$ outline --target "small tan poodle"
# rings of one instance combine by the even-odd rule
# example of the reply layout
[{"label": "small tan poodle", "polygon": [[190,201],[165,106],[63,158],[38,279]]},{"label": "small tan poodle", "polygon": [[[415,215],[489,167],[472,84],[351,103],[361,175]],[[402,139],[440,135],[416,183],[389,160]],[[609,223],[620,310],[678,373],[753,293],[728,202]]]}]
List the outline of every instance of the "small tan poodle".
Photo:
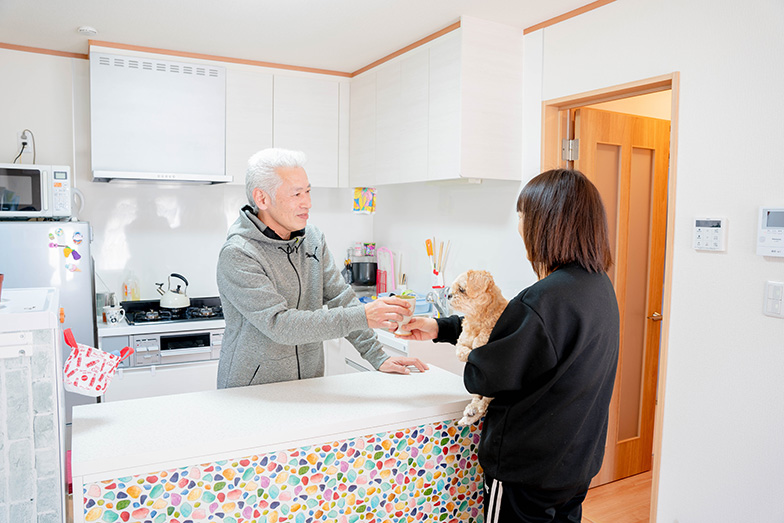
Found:
[{"label": "small tan poodle", "polygon": [[[490,334],[496,322],[508,303],[495,283],[492,276],[488,271],[480,270],[470,270],[458,276],[451,286],[449,299],[451,307],[456,310],[465,314],[462,323],[462,332],[458,339],[456,346],[456,353],[459,360],[465,362],[468,358],[469,353],[475,348],[486,344]],[[472,401],[466,406],[462,418],[458,421],[458,425],[467,425],[475,422],[483,417],[489,403],[493,399],[474,394]]]}]

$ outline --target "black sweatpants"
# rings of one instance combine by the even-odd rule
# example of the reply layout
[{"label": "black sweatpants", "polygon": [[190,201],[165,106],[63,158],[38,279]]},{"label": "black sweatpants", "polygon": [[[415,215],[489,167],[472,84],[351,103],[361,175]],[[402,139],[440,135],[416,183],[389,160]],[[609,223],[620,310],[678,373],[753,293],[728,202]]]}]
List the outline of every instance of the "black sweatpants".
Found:
[{"label": "black sweatpants", "polygon": [[502,482],[485,475],[484,507],[485,523],[580,523],[582,515],[582,503],[587,493],[588,485],[574,489],[558,490],[547,490],[525,487],[518,483]]}]

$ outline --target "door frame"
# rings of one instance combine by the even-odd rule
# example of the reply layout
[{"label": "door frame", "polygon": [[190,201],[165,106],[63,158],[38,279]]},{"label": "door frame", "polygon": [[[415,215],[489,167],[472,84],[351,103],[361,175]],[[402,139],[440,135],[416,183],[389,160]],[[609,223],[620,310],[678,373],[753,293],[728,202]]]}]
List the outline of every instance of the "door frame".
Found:
[{"label": "door frame", "polygon": [[650,521],[655,522],[659,487],[662,440],[662,428],[669,342],[669,312],[671,308],[675,214],[676,177],[678,135],[679,71],[668,74],[550,100],[542,101],[542,130],[541,171],[565,166],[565,162],[561,160],[561,145],[559,137],[566,135],[567,118],[561,118],[561,111],[604,102],[667,90],[671,90],[671,115],[669,172],[667,194],[667,215],[664,277],[662,299],[662,310],[661,333],[654,430]]}]

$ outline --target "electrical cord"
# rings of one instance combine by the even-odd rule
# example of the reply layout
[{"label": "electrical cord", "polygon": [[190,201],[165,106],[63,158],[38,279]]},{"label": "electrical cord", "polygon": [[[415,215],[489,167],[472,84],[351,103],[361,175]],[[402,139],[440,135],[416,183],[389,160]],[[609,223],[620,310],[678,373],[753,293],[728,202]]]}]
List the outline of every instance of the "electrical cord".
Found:
[{"label": "electrical cord", "polygon": [[[28,129],[25,129],[21,132],[25,133],[29,133],[31,138],[31,143],[32,147],[31,147],[33,154],[33,158],[32,163],[35,164],[36,160],[36,153],[35,140],[34,135],[32,131]],[[16,162],[22,155],[27,147],[27,143],[23,142],[21,149],[18,155],[14,159],[12,163],[16,163]]]},{"label": "electrical cord", "polygon": [[23,143],[21,149],[19,153],[14,159],[12,163],[16,163],[16,161],[20,158],[23,153],[25,149],[27,144],[25,143]]}]

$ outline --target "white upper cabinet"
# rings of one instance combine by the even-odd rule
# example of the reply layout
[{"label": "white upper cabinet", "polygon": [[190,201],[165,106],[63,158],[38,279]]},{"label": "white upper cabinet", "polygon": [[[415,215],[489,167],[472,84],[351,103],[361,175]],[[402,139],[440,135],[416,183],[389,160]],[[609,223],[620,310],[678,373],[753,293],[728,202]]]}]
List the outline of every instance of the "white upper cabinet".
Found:
[{"label": "white upper cabinet", "polygon": [[430,49],[429,105],[428,154],[428,178],[432,180],[454,179],[458,177],[460,172],[461,148],[460,138],[461,134],[461,77],[461,35],[459,29],[434,41]]},{"label": "white upper cabinet", "polygon": [[375,71],[357,77],[351,81],[350,100],[349,164],[351,185],[355,187],[368,187],[376,184],[376,78]]},{"label": "white upper cabinet", "polygon": [[428,122],[429,92],[428,87],[429,65],[429,54],[427,49],[415,49],[399,62],[400,66],[400,96],[398,130],[399,142],[395,155],[397,161],[395,167],[396,182],[410,182],[422,180],[428,176]]},{"label": "white upper cabinet", "polygon": [[353,186],[467,178],[479,178],[520,180],[522,176],[522,30],[501,24],[463,16],[460,28],[352,79],[350,181]]},{"label": "white upper cabinet", "polygon": [[263,149],[272,147],[273,141],[272,116],[272,100],[273,78],[272,74],[242,70],[228,69],[227,73],[226,124],[226,173],[234,178],[231,184],[244,185],[248,159],[257,152]]},{"label": "white upper cabinet", "polygon": [[407,54],[399,60],[392,61],[376,69],[376,175],[377,183],[398,183],[419,181],[427,178],[428,146],[428,67],[429,57],[428,50],[420,48]]},{"label": "white upper cabinet", "polygon": [[[521,29],[469,17],[463,17],[461,23],[461,101],[459,106],[461,115],[461,138],[460,177],[517,180],[522,180],[522,93],[523,33]],[[530,123],[539,127],[539,121]]]},{"label": "white upper cabinet", "polygon": [[301,150],[307,155],[308,161],[305,167],[313,187],[339,187],[339,144],[340,90],[338,81],[307,77],[274,75],[273,115],[273,147]]}]

